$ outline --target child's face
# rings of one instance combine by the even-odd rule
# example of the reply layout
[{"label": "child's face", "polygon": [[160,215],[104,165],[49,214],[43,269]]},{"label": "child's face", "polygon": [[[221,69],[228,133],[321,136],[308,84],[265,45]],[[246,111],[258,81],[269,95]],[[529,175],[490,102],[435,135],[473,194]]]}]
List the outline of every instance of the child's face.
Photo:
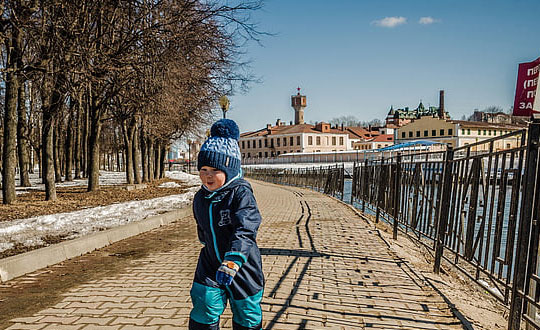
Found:
[{"label": "child's face", "polygon": [[226,174],[222,171],[212,167],[206,166],[202,166],[199,172],[200,178],[203,184],[208,190],[213,191],[220,188],[225,184],[226,180]]}]

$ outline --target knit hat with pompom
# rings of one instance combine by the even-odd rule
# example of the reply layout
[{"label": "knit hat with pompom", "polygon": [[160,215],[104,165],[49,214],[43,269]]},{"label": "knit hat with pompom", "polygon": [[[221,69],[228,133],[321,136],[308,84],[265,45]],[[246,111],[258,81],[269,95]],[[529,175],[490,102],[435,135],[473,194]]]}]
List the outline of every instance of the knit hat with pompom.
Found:
[{"label": "knit hat with pompom", "polygon": [[204,142],[198,155],[198,160],[197,167],[199,171],[203,166],[207,166],[215,168],[225,172],[227,182],[237,176],[240,171],[241,159],[241,155],[238,143],[239,135],[239,129],[237,125],[233,120],[227,119],[220,119],[212,125],[209,138]]}]

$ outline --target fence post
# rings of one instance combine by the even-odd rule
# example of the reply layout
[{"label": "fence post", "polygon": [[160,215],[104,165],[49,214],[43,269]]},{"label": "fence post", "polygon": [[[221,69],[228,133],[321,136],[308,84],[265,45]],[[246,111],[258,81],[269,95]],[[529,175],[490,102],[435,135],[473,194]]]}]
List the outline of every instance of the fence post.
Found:
[{"label": "fence post", "polygon": [[536,171],[538,159],[538,154],[540,131],[540,120],[535,118],[532,123],[529,124],[527,146],[526,159],[521,206],[521,212],[517,242],[518,242],[516,253],[516,267],[513,275],[512,292],[508,325],[508,330],[519,330],[523,308],[524,300],[522,295],[526,294],[524,291],[525,283],[527,279],[527,264],[529,249],[531,228],[533,211],[533,198],[535,194],[536,186]]},{"label": "fence post", "polygon": [[364,173],[362,176],[362,188],[361,186],[362,192],[362,212],[365,213],[366,204],[366,200],[368,195],[368,184],[367,180],[368,176],[368,161],[364,154],[364,167],[363,169]]},{"label": "fence post", "polygon": [[345,175],[344,163],[342,163],[340,173],[340,182],[339,182],[341,186],[340,185],[341,191],[341,201],[344,201],[344,197]]},{"label": "fence post", "polygon": [[384,156],[385,155],[381,156],[381,165],[379,168],[379,176],[378,181],[379,181],[377,189],[376,204],[376,221],[374,222],[378,223],[379,222],[380,214],[380,200],[382,199],[384,188],[384,179],[383,175],[384,163]]},{"label": "fence post", "polygon": [[356,188],[357,190],[356,184],[357,176],[356,161],[353,163],[352,174],[351,193],[350,204],[353,205],[355,194],[356,196]]},{"label": "fence post", "polygon": [[401,180],[400,182],[401,172],[401,153],[398,152],[397,159],[395,167],[394,184],[394,202],[393,209],[394,213],[393,215],[394,219],[393,228],[393,239],[397,241],[398,226],[399,220],[398,222],[400,203],[400,188]]},{"label": "fence post", "polygon": [[450,205],[452,178],[453,160],[454,152],[453,147],[449,146],[447,148],[443,177],[441,206],[438,212],[437,231],[435,241],[435,256],[433,272],[437,275],[440,270],[441,260],[443,255],[444,243],[447,228],[448,216]]}]

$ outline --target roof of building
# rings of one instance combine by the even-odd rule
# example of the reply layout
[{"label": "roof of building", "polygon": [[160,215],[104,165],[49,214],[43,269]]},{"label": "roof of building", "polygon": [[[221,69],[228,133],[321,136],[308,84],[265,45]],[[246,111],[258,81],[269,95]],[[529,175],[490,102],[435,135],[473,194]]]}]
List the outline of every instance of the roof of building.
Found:
[{"label": "roof of building", "polygon": [[383,134],[376,136],[373,140],[373,142],[390,142],[394,140],[394,138],[393,134]]},{"label": "roof of building", "polygon": [[307,124],[298,124],[294,125],[280,125],[272,126],[255,131],[242,133],[239,137],[243,138],[258,137],[270,135],[279,135],[300,133],[327,134],[351,134],[345,130],[346,129],[342,130],[337,128],[330,128],[328,131],[324,132],[317,130],[315,125]]}]

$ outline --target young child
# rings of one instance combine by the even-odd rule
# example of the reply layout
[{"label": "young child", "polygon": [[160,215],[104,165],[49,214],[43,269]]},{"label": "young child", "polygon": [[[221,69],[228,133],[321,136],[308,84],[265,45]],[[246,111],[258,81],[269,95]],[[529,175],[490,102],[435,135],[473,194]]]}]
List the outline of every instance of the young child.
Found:
[{"label": "young child", "polygon": [[256,234],[261,221],[261,217],[250,184],[243,179],[240,167],[241,157],[238,144],[239,130],[235,122],[228,119],[221,119],[211,126],[211,135],[202,146],[198,156],[198,168],[202,182],[202,187],[194,197],[193,210],[197,225],[199,239],[204,246],[201,250],[191,291],[193,308],[190,314],[189,330],[218,330],[220,317],[229,299],[233,315],[233,330],[250,330],[261,329],[262,319],[261,303],[264,284],[261,257],[256,241]]}]

